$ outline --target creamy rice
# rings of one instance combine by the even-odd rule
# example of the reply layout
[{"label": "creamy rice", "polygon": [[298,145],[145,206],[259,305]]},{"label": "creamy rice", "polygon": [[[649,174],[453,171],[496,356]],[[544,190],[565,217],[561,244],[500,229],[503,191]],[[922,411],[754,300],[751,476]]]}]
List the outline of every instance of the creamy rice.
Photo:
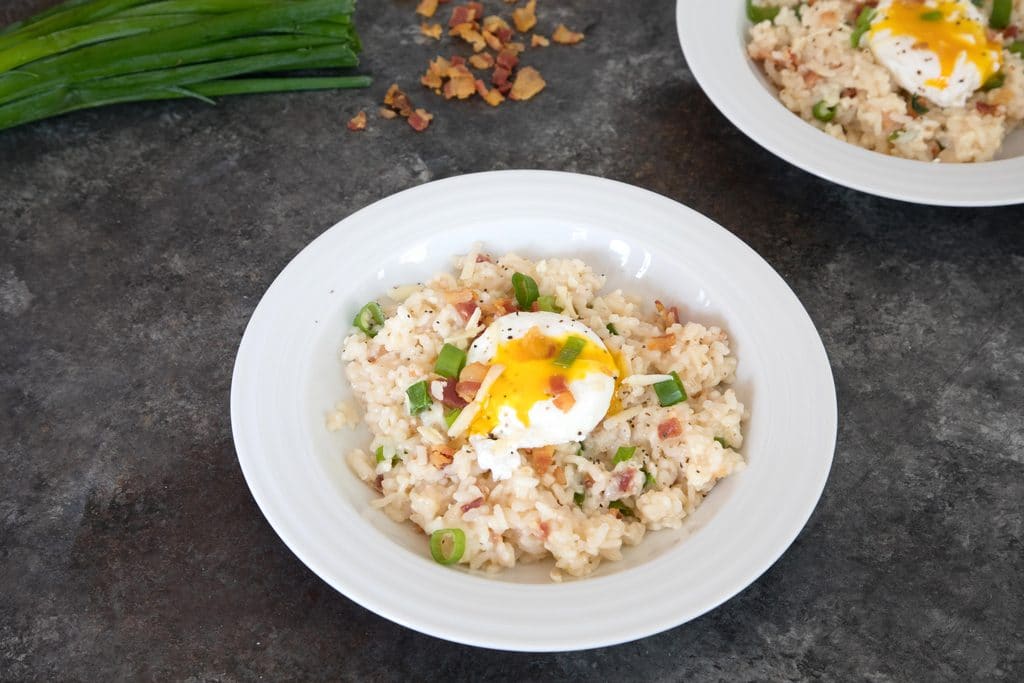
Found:
[{"label": "creamy rice", "polygon": [[[381,494],[372,504],[397,522],[411,521],[427,534],[454,527],[464,531],[467,545],[459,563],[492,573],[525,562],[554,557],[553,578],[588,575],[604,560],[620,560],[623,546],[639,544],[649,530],[679,527],[721,478],[743,469],[741,424],[745,410],[730,387],[736,365],[725,331],[693,322],[673,322],[672,316],[619,290],[600,294],[605,278],[578,259],[553,259],[533,262],[512,254],[494,259],[475,251],[456,260],[455,273],[440,273],[425,284],[394,288],[381,301],[387,320],[375,338],[358,331],[345,338],[342,356],[347,376],[374,439],[367,448],[354,450],[346,456],[353,471]],[[464,349],[482,332],[499,300],[511,296],[510,276],[517,271],[535,278],[542,295],[553,295],[565,315],[579,320],[600,336],[622,370],[611,411],[582,443],[557,444],[552,462],[536,469],[527,453],[510,478],[498,481],[478,464],[474,450],[461,438],[449,441],[442,407],[437,401],[415,417],[409,415],[405,389],[418,381],[431,378],[436,358],[446,341]],[[662,408],[650,384],[674,369],[682,381],[689,400]],[[356,421],[353,405],[341,404],[327,416],[329,428],[344,428]],[[468,319],[449,301],[471,288],[477,308]],[[433,465],[429,453],[441,443],[455,451],[450,464]],[[624,443],[638,446],[632,459],[612,465],[612,457]],[[660,439],[659,427],[676,419],[681,433]],[[672,335],[664,351],[646,348],[654,338]],[[375,457],[379,447],[386,457]]]},{"label": "creamy rice", "polygon": [[[990,161],[999,150],[1006,137],[1024,121],[1024,58],[1006,49],[1002,50],[1004,85],[991,90],[975,92],[964,107],[940,107],[927,102],[927,113],[914,112],[908,95],[901,90],[886,67],[877,62],[870,49],[852,47],[851,38],[857,14],[866,3],[853,0],[819,0],[810,5],[799,0],[757,0],[756,5],[782,7],[774,21],[763,21],[749,28],[748,55],[763,66],[764,72],[777,89],[779,99],[787,108],[835,138],[885,154],[924,161],[971,162]],[[1006,48],[1024,32],[1024,0],[1014,0],[1011,28],[996,35]],[[820,101],[836,107],[833,121],[819,122],[813,115],[813,106]],[[982,9],[987,18],[991,9],[991,0],[984,1]]]}]

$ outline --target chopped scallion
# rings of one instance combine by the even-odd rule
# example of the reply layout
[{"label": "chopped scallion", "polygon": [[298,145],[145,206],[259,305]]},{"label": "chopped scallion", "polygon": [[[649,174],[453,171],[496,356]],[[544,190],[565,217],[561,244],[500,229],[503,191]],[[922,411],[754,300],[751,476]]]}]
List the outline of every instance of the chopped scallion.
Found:
[{"label": "chopped scallion", "polygon": [[519,309],[527,311],[531,309],[532,305],[539,297],[539,291],[536,281],[532,278],[522,273],[517,272],[512,275],[512,283],[514,293]]},{"label": "chopped scallion", "polygon": [[919,95],[915,94],[911,97],[910,105],[912,109],[915,113],[919,115],[923,115],[929,112],[929,108],[922,103]]},{"label": "chopped scallion", "polygon": [[451,565],[457,563],[462,557],[465,551],[466,543],[466,537],[464,531],[458,528],[447,528],[432,532],[430,539],[430,549],[433,559],[441,565]]},{"label": "chopped scallion", "polygon": [[582,508],[585,498],[585,492],[580,491],[573,494],[575,495],[573,497],[574,502],[577,506]]},{"label": "chopped scallion", "polygon": [[384,462],[385,458],[384,453],[384,446],[378,446],[375,452],[376,461],[378,464]]},{"label": "chopped scallion", "polygon": [[944,16],[941,10],[934,10],[921,13],[920,16],[921,20],[928,22],[937,22],[942,20]]},{"label": "chopped scallion", "polygon": [[672,379],[662,381],[654,384],[653,387],[658,397],[660,405],[664,407],[671,406],[687,400],[685,389],[677,373],[673,370],[670,374]]},{"label": "chopped scallion", "polygon": [[813,116],[818,120],[826,123],[832,121],[835,117],[837,106],[829,106],[825,100],[821,100],[813,105],[812,112]]},{"label": "chopped scallion", "polygon": [[444,418],[447,428],[450,429],[452,425],[461,413],[463,409],[459,408],[454,408],[444,413]]},{"label": "chopped scallion", "polygon": [[746,0],[746,13],[750,21],[755,24],[772,20],[778,15],[780,8],[776,7],[754,5],[752,0]]},{"label": "chopped scallion", "polygon": [[636,450],[636,446],[623,446],[618,448],[612,462],[613,465],[626,461],[632,458]]},{"label": "chopped scallion", "polygon": [[634,516],[634,511],[624,503],[620,500],[616,500],[609,503],[609,508],[614,510],[618,510],[622,516],[629,517]]},{"label": "chopped scallion", "polygon": [[992,10],[989,21],[989,26],[994,29],[1004,29],[1009,25],[1013,6],[1013,0],[993,0]]},{"label": "chopped scallion", "polygon": [[722,447],[722,448],[727,449],[731,447],[729,445],[724,438],[720,437],[714,437],[714,441],[718,442]]},{"label": "chopped scallion", "polygon": [[435,363],[434,370],[437,374],[447,378],[457,378],[466,363],[467,356],[466,352],[451,344],[445,342]]},{"label": "chopped scallion", "polygon": [[619,333],[613,323],[607,323],[606,328],[610,334],[618,336],[620,334]]},{"label": "chopped scallion", "polygon": [[857,17],[854,30],[851,35],[851,46],[857,48],[860,46],[861,38],[869,29],[877,11],[874,7],[865,6]]},{"label": "chopped scallion", "polygon": [[1017,40],[1012,43],[1006,48],[1009,52],[1017,54],[1024,58],[1024,40]]},{"label": "chopped scallion", "polygon": [[423,380],[408,387],[406,391],[409,403],[409,414],[414,416],[419,414],[430,408],[432,402],[426,381]]},{"label": "chopped scallion", "polygon": [[372,338],[379,332],[385,321],[384,313],[380,305],[376,302],[369,302],[362,307],[355,317],[353,322],[356,327]]},{"label": "chopped scallion", "polygon": [[988,78],[981,87],[981,91],[988,91],[1002,87],[1005,82],[1005,73],[1001,71],[998,71]]},{"label": "chopped scallion", "polygon": [[536,301],[538,310],[550,312],[560,313],[563,309],[557,305],[555,297],[550,295],[544,295],[538,297]]},{"label": "chopped scallion", "polygon": [[645,468],[641,470],[645,476],[645,482],[644,486],[649,488],[650,487],[654,487],[657,483],[655,475],[654,475]]},{"label": "chopped scallion", "polygon": [[553,361],[555,365],[564,368],[568,368],[575,362],[586,346],[586,340],[580,337],[574,336],[569,336],[558,355]]}]

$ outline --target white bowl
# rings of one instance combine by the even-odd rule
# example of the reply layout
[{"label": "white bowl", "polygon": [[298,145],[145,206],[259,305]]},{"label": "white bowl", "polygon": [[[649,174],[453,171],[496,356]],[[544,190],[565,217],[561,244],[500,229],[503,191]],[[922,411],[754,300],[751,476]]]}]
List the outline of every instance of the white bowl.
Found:
[{"label": "white bowl", "polygon": [[[781,278],[745,244],[703,216],[664,197],[631,186],[587,176],[541,171],[505,171],[464,176],[426,184],[384,199],[343,220],[306,247],[275,280],[256,309],[243,337],[234,371],[231,400],[232,424],[240,464],[254,497],[274,529],[299,558],[330,585],[367,608],[398,623],[448,640],[500,649],[538,651],[581,649],[628,641],[678,625],[709,610],[743,589],[778,559],[804,525],[820,496],[830,467],[836,436],[836,399],[828,359],[810,318]],[[369,443],[365,430],[328,433],[324,413],[348,392],[338,354],[357,308],[395,284],[421,281],[444,268],[479,239],[493,254],[513,250],[529,256],[579,256],[609,275],[609,285],[678,302],[689,318],[723,324],[733,338],[739,365],[736,389],[751,411],[743,450],[750,467],[720,484],[681,530],[653,532],[618,563],[604,563],[593,577],[553,585],[548,578],[549,565],[524,565],[493,577],[440,566],[431,559],[425,537],[409,524],[397,524],[367,504],[376,495],[346,468],[346,449]]]},{"label": "white bowl", "polygon": [[892,157],[837,140],[804,121],[781,103],[758,65],[749,58],[745,49],[749,25],[743,0],[677,0],[677,26],[683,51],[690,70],[712,102],[738,128],[761,146],[790,163],[832,182],[880,196],[912,202],[948,206],[991,206],[1024,203],[1024,130],[1017,130],[1004,144],[998,160],[971,164],[931,163]]}]

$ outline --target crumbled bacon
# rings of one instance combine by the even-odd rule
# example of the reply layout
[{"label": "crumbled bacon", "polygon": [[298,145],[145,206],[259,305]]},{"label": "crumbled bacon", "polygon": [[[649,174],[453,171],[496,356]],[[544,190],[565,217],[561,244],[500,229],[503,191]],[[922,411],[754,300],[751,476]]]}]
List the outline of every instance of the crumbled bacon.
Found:
[{"label": "crumbled bacon", "polygon": [[529,0],[525,7],[513,9],[512,17],[517,31],[524,33],[533,28],[537,24],[536,9],[537,0]]},{"label": "crumbled bacon", "polygon": [[554,375],[549,378],[549,386],[553,397],[553,402],[556,407],[563,412],[567,412],[575,405],[576,401],[568,385],[565,377],[561,375]]},{"label": "crumbled bacon", "polygon": [[495,35],[502,44],[508,44],[511,40],[513,36],[513,31],[509,28],[503,27],[494,32]]},{"label": "crumbled bacon", "polygon": [[657,428],[659,439],[663,440],[681,435],[682,433],[682,425],[680,421],[677,417],[673,417],[659,424]]},{"label": "crumbled bacon", "polygon": [[539,34],[533,34],[531,37],[531,47],[546,47],[550,45],[549,39]]},{"label": "crumbled bacon", "polygon": [[468,512],[473,509],[480,507],[484,501],[483,497],[478,497],[472,501],[461,506],[461,511],[464,513]]},{"label": "crumbled bacon", "polygon": [[475,261],[477,263],[491,263],[493,262],[489,255],[482,253],[477,253]]},{"label": "crumbled bacon", "polygon": [[464,320],[469,321],[475,311],[477,310],[478,306],[475,301],[470,301],[466,302],[462,302],[455,304],[455,308]]},{"label": "crumbled bacon", "polygon": [[437,445],[431,445],[428,450],[428,462],[439,469],[449,464],[453,461],[454,449],[446,445],[441,446]]},{"label": "crumbled bacon", "polygon": [[486,41],[481,33],[475,29],[472,24],[461,24],[450,30],[450,35],[462,38],[466,42],[470,44],[475,52],[480,52],[487,47]]},{"label": "crumbled bacon", "polygon": [[427,18],[433,17],[438,7],[438,0],[420,0],[415,12]]},{"label": "crumbled bacon", "polygon": [[526,456],[534,470],[540,475],[545,474],[554,461],[554,446],[546,446],[532,449],[524,449]]},{"label": "crumbled bacon", "polygon": [[475,80],[472,74],[464,64],[458,65],[453,65],[448,71],[449,80],[444,85],[443,92],[446,99],[466,99],[476,92]]},{"label": "crumbled bacon", "polygon": [[418,132],[422,132],[427,129],[434,116],[422,108],[417,108],[408,118],[408,122],[411,127]]},{"label": "crumbled bacon", "polygon": [[454,290],[448,290],[444,292],[443,296],[447,304],[456,304],[461,302],[472,301],[475,297],[475,291],[469,288],[461,288]]},{"label": "crumbled bacon", "polygon": [[616,478],[619,491],[626,492],[630,490],[637,472],[635,468],[629,467],[631,468],[624,469]]},{"label": "crumbled bacon", "polygon": [[489,370],[489,366],[479,362],[474,362],[465,366],[461,372],[459,378],[460,381],[482,383]]},{"label": "crumbled bacon", "polygon": [[365,130],[367,125],[367,116],[365,111],[360,111],[351,119],[347,122],[347,128],[351,131],[356,132]]},{"label": "crumbled bacon", "polygon": [[567,482],[564,469],[562,466],[555,466],[553,470],[553,474],[556,482],[561,485],[565,485]]},{"label": "crumbled bacon", "polygon": [[481,386],[481,382],[465,381],[459,381],[456,385],[456,393],[468,403],[474,399]]},{"label": "crumbled bacon", "polygon": [[515,51],[507,49],[501,50],[494,61],[499,66],[511,72],[519,63],[519,58]]},{"label": "crumbled bacon", "polygon": [[516,312],[519,310],[515,302],[509,298],[498,298],[492,304],[494,312],[498,317],[509,313]]},{"label": "crumbled bacon", "polygon": [[978,112],[984,115],[989,115],[993,114],[997,111],[997,107],[982,101],[978,101],[974,104]]},{"label": "crumbled bacon", "polygon": [[436,40],[440,40],[442,35],[442,27],[440,23],[427,23],[425,22],[420,24],[420,31],[422,35]]},{"label": "crumbled bacon", "polygon": [[474,54],[469,58],[469,62],[472,67],[476,69],[490,69],[494,64],[494,57],[489,53],[485,53],[481,54]]},{"label": "crumbled bacon", "polygon": [[654,337],[648,340],[645,345],[647,349],[654,351],[660,351],[662,352],[670,350],[676,341],[675,335],[670,333],[665,335]]},{"label": "crumbled bacon", "polygon": [[1016,25],[1011,25],[1001,31],[1006,39],[1015,39],[1019,34],[1019,27]]},{"label": "crumbled bacon", "polygon": [[857,96],[858,92],[857,88],[851,87],[846,87],[841,92],[841,97],[849,98],[853,98]]},{"label": "crumbled bacon", "polygon": [[550,337],[543,334],[538,326],[533,326],[527,332],[520,341],[524,354],[533,359],[544,359],[553,358],[557,353],[559,348],[557,343]]},{"label": "crumbled bacon", "polygon": [[541,537],[546,540],[550,533],[550,526],[548,521],[543,521],[538,524]]},{"label": "crumbled bacon", "polygon": [[543,90],[546,84],[540,74],[535,68],[527,66],[520,69],[516,75],[509,97],[513,100],[520,101],[529,100]]},{"label": "crumbled bacon", "polygon": [[570,30],[563,24],[559,24],[556,28],[552,35],[551,40],[557,43],[568,45],[576,44],[582,41],[585,37],[583,33],[575,32]]},{"label": "crumbled bacon", "polygon": [[468,400],[459,395],[457,388],[458,380],[450,379],[445,379],[443,385],[441,402],[445,407],[458,408],[463,408],[468,404]]},{"label": "crumbled bacon", "polygon": [[454,6],[449,21],[449,27],[452,28],[461,24],[472,23],[474,16],[474,12],[466,5]]},{"label": "crumbled bacon", "polygon": [[381,117],[385,119],[394,119],[399,115],[395,111],[386,107],[382,107],[377,111]]},{"label": "crumbled bacon", "polygon": [[679,322],[679,316],[678,307],[674,306],[670,307],[666,307],[660,300],[655,300],[655,307],[660,320],[661,320],[663,327],[668,327]]},{"label": "crumbled bacon", "polygon": [[495,15],[491,15],[483,19],[482,25],[483,29],[493,34],[500,29],[510,29],[510,25],[502,17]]}]

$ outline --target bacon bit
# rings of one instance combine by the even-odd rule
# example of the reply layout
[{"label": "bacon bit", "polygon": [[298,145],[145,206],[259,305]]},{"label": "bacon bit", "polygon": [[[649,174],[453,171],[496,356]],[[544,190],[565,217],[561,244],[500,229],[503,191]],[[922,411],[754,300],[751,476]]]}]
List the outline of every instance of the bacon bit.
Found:
[{"label": "bacon bit", "polygon": [[384,107],[380,107],[378,112],[381,117],[385,119],[395,119],[398,115],[394,110]]},{"label": "bacon bit", "polygon": [[476,69],[490,69],[494,64],[494,57],[489,53],[484,53],[482,54],[474,54],[469,59],[469,64]]},{"label": "bacon bit", "polygon": [[510,70],[499,66],[494,69],[492,76],[492,84],[499,87],[509,85],[509,77],[511,74]]},{"label": "bacon bit", "polygon": [[378,475],[374,481],[374,488],[377,492],[382,493],[383,489],[382,483],[383,481],[383,475]]},{"label": "bacon bit", "polygon": [[499,298],[492,303],[495,315],[500,316],[505,315],[509,313],[516,312],[519,310],[514,300],[507,298]]},{"label": "bacon bit", "polygon": [[478,362],[474,362],[465,366],[461,372],[459,378],[460,381],[482,383],[490,368],[488,365]]},{"label": "bacon bit", "polygon": [[533,28],[537,24],[536,9],[537,0],[529,0],[525,7],[513,9],[512,16],[517,32],[524,33]]},{"label": "bacon bit", "polygon": [[478,306],[473,300],[468,302],[462,302],[455,304],[455,308],[465,321],[469,321],[475,311],[477,310]]},{"label": "bacon bit", "polygon": [[554,446],[546,446],[532,449],[524,449],[528,460],[536,472],[540,475],[544,475],[553,463],[554,457]]},{"label": "bacon bit", "polygon": [[550,532],[549,521],[543,521],[539,523],[540,535],[545,541],[548,537]]},{"label": "bacon bit", "polygon": [[495,35],[502,44],[506,44],[510,42],[513,36],[513,31],[509,28],[501,28],[494,32]]},{"label": "bacon bit", "polygon": [[493,263],[492,259],[488,254],[478,253],[475,260],[476,263]]},{"label": "bacon bit", "polygon": [[618,488],[622,492],[626,492],[630,490],[634,478],[635,478],[637,471],[635,468],[629,468],[622,471],[617,477]]},{"label": "bacon bit", "polygon": [[367,125],[367,116],[365,111],[360,111],[351,119],[347,122],[347,128],[351,131],[356,132],[365,130]]},{"label": "bacon bit", "polygon": [[444,379],[441,402],[444,406],[454,408],[462,408],[466,406],[469,401],[458,394],[457,389],[457,381],[452,379]]},{"label": "bacon bit", "polygon": [[392,84],[385,95],[384,104],[390,107],[400,115],[407,118],[413,114],[413,109],[412,104],[407,95],[401,90],[397,84]]},{"label": "bacon bit", "polygon": [[817,83],[822,80],[821,76],[813,71],[809,70],[804,73],[802,77],[805,85],[809,86],[813,86]]},{"label": "bacon bit", "polygon": [[841,97],[852,98],[856,97],[858,93],[857,89],[853,87],[846,87],[841,92]]},{"label": "bacon bit", "polygon": [[583,482],[584,488],[589,489],[592,487],[595,481],[591,475],[587,474],[584,477]]},{"label": "bacon bit", "polygon": [[509,97],[513,100],[518,101],[522,101],[529,100],[543,90],[546,84],[540,74],[535,68],[527,66],[519,70],[513,83]]},{"label": "bacon bit", "polygon": [[436,91],[440,90],[443,84],[444,77],[446,77],[451,66],[450,62],[439,56],[430,62],[427,71],[420,79],[421,84]]},{"label": "bacon bit", "polygon": [[549,378],[549,386],[553,395],[553,403],[557,408],[563,412],[568,412],[575,405],[576,400],[567,384],[564,376],[560,375],[554,375]]},{"label": "bacon bit", "polygon": [[505,99],[498,89],[492,89],[488,90],[486,86],[482,80],[478,79],[475,82],[476,90],[477,94],[486,102],[492,106],[499,106]]},{"label": "bacon bit", "polygon": [[505,49],[512,51],[515,54],[519,54],[525,51],[526,47],[524,43],[520,42],[505,42]]},{"label": "bacon bit", "polygon": [[449,22],[449,28],[453,28],[461,24],[472,23],[474,15],[471,9],[465,5],[454,7]]},{"label": "bacon bit", "polygon": [[997,107],[982,101],[979,101],[975,103],[976,110],[984,115],[992,115],[997,111]]},{"label": "bacon bit", "polygon": [[464,513],[468,512],[473,509],[480,507],[484,501],[483,497],[479,497],[474,500],[461,506],[461,511]]},{"label": "bacon bit", "polygon": [[566,478],[564,468],[561,466],[555,466],[553,470],[553,474],[556,482],[561,485],[565,485],[567,481]]},{"label": "bacon bit", "polygon": [[474,399],[481,386],[482,382],[459,381],[456,385],[456,393],[468,403]]},{"label": "bacon bit", "polygon": [[502,29],[511,29],[510,25],[502,17],[495,15],[491,15],[483,19],[482,26],[483,29],[493,34]]},{"label": "bacon bit", "polygon": [[450,60],[450,65],[452,67],[465,65],[466,61],[464,57],[457,55],[453,55]]},{"label": "bacon bit", "polygon": [[670,350],[676,341],[675,335],[670,333],[662,336],[654,337],[648,340],[645,345],[646,348],[653,351],[662,351],[662,352]]},{"label": "bacon bit", "polygon": [[472,74],[464,64],[460,64],[451,66],[448,72],[449,79],[444,85],[443,91],[446,99],[466,99],[471,96],[476,92],[475,81]]},{"label": "bacon bit", "polygon": [[415,12],[427,18],[433,17],[438,7],[438,0],[420,0]]},{"label": "bacon bit", "polygon": [[426,130],[433,118],[433,115],[421,108],[417,108],[413,114],[408,117],[408,122],[411,127],[418,132],[422,132]]},{"label": "bacon bit", "polygon": [[487,30],[483,30],[481,33],[486,43],[492,50],[499,51],[503,46],[502,41],[493,33]]},{"label": "bacon bit", "polygon": [[1016,25],[1011,25],[1001,31],[1006,39],[1012,39],[1016,38],[1019,34],[1019,27]]},{"label": "bacon bit", "polygon": [[471,301],[475,298],[475,291],[469,288],[463,288],[459,289],[445,291],[443,296],[447,304],[454,304]]},{"label": "bacon bit", "polygon": [[682,425],[679,419],[675,417],[673,417],[657,425],[659,439],[663,440],[681,435],[682,433]]},{"label": "bacon bit", "polygon": [[519,58],[515,52],[506,48],[501,51],[496,57],[495,62],[498,66],[511,72],[519,63]]},{"label": "bacon bit", "polygon": [[472,24],[461,24],[449,31],[450,35],[462,38],[466,42],[470,44],[475,52],[480,52],[487,47],[486,41],[479,31],[476,30]]},{"label": "bacon bit", "polygon": [[819,20],[824,26],[833,27],[838,23],[839,18],[836,12],[828,10],[830,11],[824,11],[819,14]]},{"label": "bacon bit", "polygon": [[658,315],[664,327],[666,328],[679,322],[679,317],[678,308],[675,306],[667,307],[659,300],[655,300],[655,307]]},{"label": "bacon bit", "polygon": [[447,445],[443,446],[431,445],[428,451],[428,462],[439,469],[453,462],[454,450]]},{"label": "bacon bit", "polygon": [[420,24],[420,31],[422,35],[436,40],[440,40],[442,35],[442,27],[440,23],[424,23],[426,22]]},{"label": "bacon bit", "polygon": [[531,37],[531,47],[546,47],[550,45],[549,39],[539,34],[533,34]]},{"label": "bacon bit", "polygon": [[570,31],[564,24],[559,24],[556,28],[552,35],[551,40],[557,43],[567,45],[577,44],[582,41],[585,37],[583,33]]},{"label": "bacon bit", "polygon": [[535,326],[530,328],[521,340],[523,351],[526,354],[532,359],[546,359],[553,358],[558,351],[558,345],[553,339],[543,334],[538,327]]}]

